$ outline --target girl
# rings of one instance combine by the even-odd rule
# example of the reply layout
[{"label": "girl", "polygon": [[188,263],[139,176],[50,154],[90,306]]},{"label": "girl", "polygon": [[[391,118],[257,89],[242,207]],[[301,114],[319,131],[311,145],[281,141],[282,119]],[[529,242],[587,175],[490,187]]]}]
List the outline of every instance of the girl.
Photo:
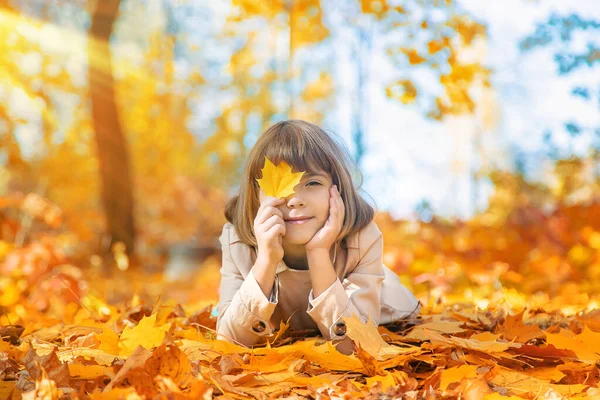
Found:
[{"label": "girl", "polygon": [[[346,335],[346,327],[342,318],[355,314],[365,323],[369,318],[378,325],[416,314],[420,311],[419,301],[400,283],[399,277],[382,263],[383,239],[382,234],[373,220],[374,210],[358,193],[353,183],[350,168],[353,164],[344,145],[313,124],[298,119],[276,123],[261,135],[249,155],[238,194],[228,202],[225,213],[227,220],[220,237],[223,255],[217,325],[217,339],[232,341],[248,346],[264,341],[285,321],[294,329],[312,329],[328,340],[335,340],[339,350],[348,354],[353,350],[353,342]],[[283,199],[267,196],[257,183],[266,157],[275,164],[285,161],[292,167],[294,172],[305,171],[294,193]]]}]

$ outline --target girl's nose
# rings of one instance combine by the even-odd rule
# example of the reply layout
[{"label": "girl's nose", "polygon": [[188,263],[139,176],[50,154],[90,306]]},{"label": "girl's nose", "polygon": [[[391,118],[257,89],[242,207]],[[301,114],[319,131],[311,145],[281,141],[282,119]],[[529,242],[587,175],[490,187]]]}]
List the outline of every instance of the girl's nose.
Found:
[{"label": "girl's nose", "polygon": [[289,199],[287,200],[287,204],[288,208],[304,207],[304,200],[299,197],[296,195],[291,195]]}]

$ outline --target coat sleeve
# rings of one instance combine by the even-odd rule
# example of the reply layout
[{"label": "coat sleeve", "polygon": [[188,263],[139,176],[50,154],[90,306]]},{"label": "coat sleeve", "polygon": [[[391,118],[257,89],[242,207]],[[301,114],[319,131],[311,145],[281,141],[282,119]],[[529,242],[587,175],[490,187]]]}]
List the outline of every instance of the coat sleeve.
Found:
[{"label": "coat sleeve", "polygon": [[264,337],[273,333],[273,328],[269,322],[278,302],[278,278],[276,277],[270,300],[266,298],[255,278],[252,269],[247,275],[245,279],[232,258],[230,245],[230,229],[234,229],[232,225],[226,224],[219,239],[222,247],[222,266],[220,270],[221,278],[219,293],[219,302],[217,306],[217,339],[233,342],[246,346],[250,346],[265,341]]},{"label": "coat sleeve", "polygon": [[380,297],[384,278],[385,278],[382,259],[383,247],[383,237],[379,230],[376,238],[361,257],[358,264],[342,281],[338,278],[329,288],[315,299],[312,290],[309,295],[309,303],[307,312],[318,326],[324,338],[328,340],[345,338],[346,328],[341,316],[350,317],[355,313],[363,322],[367,322],[369,318],[378,326],[381,312],[380,303]]}]

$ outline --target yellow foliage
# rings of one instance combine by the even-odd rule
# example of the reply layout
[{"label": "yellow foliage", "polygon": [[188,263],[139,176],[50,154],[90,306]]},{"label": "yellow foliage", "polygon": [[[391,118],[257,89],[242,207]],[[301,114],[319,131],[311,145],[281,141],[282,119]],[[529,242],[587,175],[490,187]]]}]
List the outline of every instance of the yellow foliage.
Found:
[{"label": "yellow foliage", "polygon": [[152,314],[151,316],[144,316],[137,325],[132,328],[126,326],[120,337],[118,345],[120,349],[120,355],[130,356],[139,345],[148,349],[159,346],[162,342],[165,336],[165,332],[169,330],[171,324],[165,324],[159,327],[155,327],[156,318],[156,314]]},{"label": "yellow foliage", "polygon": [[281,161],[276,167],[266,156],[264,166],[261,170],[262,176],[260,179],[256,179],[267,196],[271,196],[279,198],[284,198],[294,193],[294,188],[300,181],[305,171],[292,173],[292,167],[288,165],[285,161]]},{"label": "yellow foliage", "polygon": [[449,384],[454,383],[458,383],[462,380],[466,378],[472,378],[477,377],[477,365],[462,365],[457,367],[452,367],[444,370],[441,375],[440,390],[444,391],[448,388]]},{"label": "yellow foliage", "polygon": [[286,9],[287,3],[285,0],[276,0],[265,2],[267,1],[255,0],[233,0],[232,5],[239,8],[239,9],[245,17],[260,16],[268,16],[276,14],[282,12]]},{"label": "yellow foliage", "polygon": [[417,51],[414,49],[401,48],[401,51],[407,56],[408,60],[411,65],[416,65],[424,63],[426,59],[419,55]]},{"label": "yellow foliage", "polygon": [[321,4],[321,0],[298,0],[290,3],[289,11],[290,39],[290,44],[292,51],[298,48],[305,46],[313,45],[321,42],[329,36],[329,31],[323,23],[323,17]]},{"label": "yellow foliage", "polygon": [[[421,44],[413,47],[388,47],[387,52],[395,63],[404,63],[404,59],[398,57],[398,53],[403,53],[411,66],[421,66],[427,62],[427,67],[439,72],[439,78],[443,91],[442,95],[433,97],[430,103],[434,105],[426,111],[427,117],[437,120],[441,120],[450,115],[471,114],[475,113],[476,107],[476,100],[471,92],[475,89],[490,87],[489,78],[490,71],[483,66],[483,62],[477,59],[473,61],[466,59],[465,54],[476,52],[473,48],[477,43],[476,38],[486,39],[486,27],[465,15],[455,12],[455,7],[451,2],[447,2],[443,11],[445,18],[435,22],[431,20],[422,20],[420,27],[433,37],[426,42],[426,48],[421,49]],[[396,99],[405,104],[413,104],[416,97],[416,91],[413,84],[407,84],[408,80],[391,83],[386,90],[388,97]],[[487,129],[492,119],[488,112],[483,118]],[[424,8],[428,6],[430,2],[424,2],[419,5]],[[398,86],[403,87],[403,92],[393,88]],[[418,8],[410,11],[416,14]],[[427,58],[421,54],[429,54]],[[450,27],[451,33],[446,33]],[[440,5],[433,3],[436,7]]]},{"label": "yellow foliage", "polygon": [[[26,368],[35,377],[25,395],[34,398],[68,387],[76,393],[82,384],[90,394],[95,387],[103,391],[91,398],[155,396],[177,393],[176,398],[210,398],[215,393],[239,398],[264,394],[282,396],[292,391],[315,398],[325,393],[332,397],[379,395],[398,397],[426,386],[428,393],[437,397],[494,398],[491,387],[509,396],[596,396],[597,375],[600,286],[590,278],[589,265],[600,261],[593,249],[600,206],[596,201],[576,206],[559,205],[549,216],[529,204],[530,188],[519,189],[520,182],[503,178],[497,186],[507,185],[506,193],[519,193],[505,218],[490,227],[484,217],[453,223],[434,218],[431,222],[396,221],[381,213],[375,218],[386,239],[385,263],[401,274],[423,304],[421,316],[383,326],[364,324],[358,316],[344,317],[348,337],[357,347],[352,355],[341,354],[332,342],[307,336],[282,322],[281,331],[251,349],[215,339],[216,321],[211,312],[218,296],[219,260],[210,258],[191,282],[169,285],[161,277],[128,270],[110,279],[100,279],[91,269],[70,272],[82,293],[59,291],[46,277],[71,260],[60,257],[60,240],[51,240],[21,248],[10,247],[0,267],[3,288],[16,287],[21,293],[18,302],[3,306],[0,353],[5,354],[2,373],[13,374]],[[117,288],[124,289],[126,301],[111,305],[104,299]],[[14,393],[16,386],[0,385],[0,393]],[[52,307],[46,307],[38,300],[52,297]],[[98,297],[85,294],[87,287],[99,293]],[[156,296],[160,294],[169,300],[159,305]],[[52,379],[46,379],[36,365],[40,365]],[[41,298],[34,295],[37,288],[42,288]],[[532,359],[538,367],[531,369]]]},{"label": "yellow foliage", "polygon": [[387,96],[391,98],[395,98],[399,100],[405,104],[410,104],[415,102],[418,94],[417,90],[413,82],[409,80],[398,80],[390,85],[386,88],[386,92]]},{"label": "yellow foliage", "polygon": [[557,334],[554,334],[546,332],[546,339],[547,343],[552,345],[558,349],[562,349],[569,350],[576,354],[578,359],[584,362],[593,364],[600,360],[600,333],[594,332],[584,325],[582,333],[574,336],[571,331],[562,332]]},{"label": "yellow foliage", "polygon": [[329,98],[334,92],[334,84],[333,77],[329,74],[325,72],[321,72],[318,78],[313,81],[308,83],[304,90],[302,94],[303,99],[307,102],[317,101]]},{"label": "yellow foliage", "polygon": [[390,10],[390,6],[387,4],[387,0],[361,0],[361,9],[362,13],[366,14],[370,14],[374,15],[379,19],[383,18],[385,14]]}]

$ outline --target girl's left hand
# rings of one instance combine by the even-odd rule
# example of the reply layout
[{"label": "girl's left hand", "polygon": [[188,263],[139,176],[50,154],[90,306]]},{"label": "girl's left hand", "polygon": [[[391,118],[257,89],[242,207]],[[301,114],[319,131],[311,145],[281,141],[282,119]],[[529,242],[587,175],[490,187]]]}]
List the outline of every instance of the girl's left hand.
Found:
[{"label": "girl's left hand", "polygon": [[306,251],[321,248],[329,250],[337,239],[343,225],[345,213],[345,209],[343,201],[335,184],[330,189],[330,199],[329,217],[322,228],[316,232],[312,239],[305,245]]}]

